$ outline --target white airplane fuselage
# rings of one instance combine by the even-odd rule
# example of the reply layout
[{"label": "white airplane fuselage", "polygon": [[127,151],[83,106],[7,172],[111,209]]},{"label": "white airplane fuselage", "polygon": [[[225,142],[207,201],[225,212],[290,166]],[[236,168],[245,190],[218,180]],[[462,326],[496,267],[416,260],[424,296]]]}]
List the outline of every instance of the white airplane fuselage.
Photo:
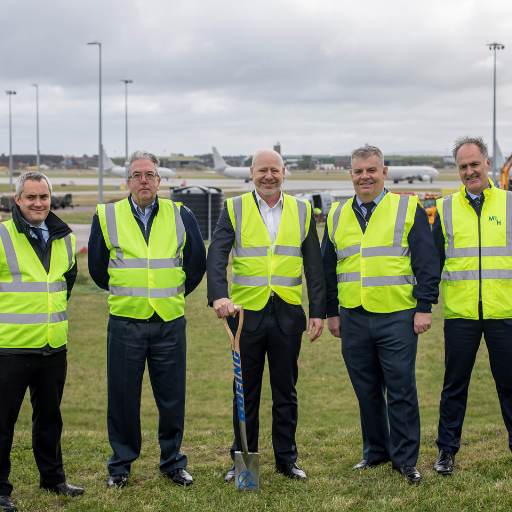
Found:
[{"label": "white airplane fuselage", "polygon": [[396,183],[404,180],[411,183],[415,180],[432,182],[439,176],[439,172],[435,168],[428,166],[388,166],[388,170],[387,179],[393,180]]}]

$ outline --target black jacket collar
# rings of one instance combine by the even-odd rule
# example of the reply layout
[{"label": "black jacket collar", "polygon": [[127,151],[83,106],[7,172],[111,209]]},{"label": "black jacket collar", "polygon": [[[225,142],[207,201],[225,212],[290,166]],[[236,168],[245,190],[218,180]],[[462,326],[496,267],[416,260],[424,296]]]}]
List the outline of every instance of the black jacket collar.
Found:
[{"label": "black jacket collar", "polygon": [[[71,228],[51,211],[50,211],[45,221],[49,231],[49,237],[54,240],[63,238],[72,232]],[[18,232],[24,234],[31,238],[30,227],[25,221],[17,204],[16,203],[12,211],[13,221]]]}]

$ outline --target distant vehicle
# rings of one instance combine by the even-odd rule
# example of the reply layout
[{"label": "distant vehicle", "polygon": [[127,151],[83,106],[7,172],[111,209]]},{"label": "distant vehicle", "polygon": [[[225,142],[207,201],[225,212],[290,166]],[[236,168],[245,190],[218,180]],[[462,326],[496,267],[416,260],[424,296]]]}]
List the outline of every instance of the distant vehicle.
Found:
[{"label": "distant vehicle", "polygon": [[405,180],[412,184],[414,180],[425,181],[430,181],[431,183],[439,176],[439,172],[435,168],[428,166],[388,166],[388,170],[387,179],[393,180],[395,184]]},{"label": "distant vehicle", "polygon": [[436,200],[442,196],[437,193],[426,193],[424,199],[424,208],[429,218],[429,222],[432,226],[435,216],[437,212]]},{"label": "distant vehicle", "polygon": [[327,217],[331,208],[333,202],[331,194],[327,192],[317,192],[319,193],[297,194],[295,196],[296,198],[306,200],[310,203],[313,209],[317,208],[321,209],[324,221]]},{"label": "distant vehicle", "polygon": [[[116,165],[110,158],[104,150],[103,152],[103,169],[106,173],[124,178],[126,177],[126,168],[123,166]],[[159,173],[162,178],[170,179],[175,176],[175,172],[167,168],[159,167]],[[98,167],[90,167],[94,170],[98,170]]]},{"label": "distant vehicle", "polygon": [[508,159],[505,163],[502,169],[501,174],[501,188],[505,190],[512,190],[512,179],[510,178],[509,177],[509,173],[512,166],[512,156],[508,158]]},{"label": "distant vehicle", "polygon": [[[214,146],[212,149],[214,163],[214,167],[215,173],[231,178],[238,179],[243,179],[247,182],[251,181],[250,172],[250,167],[236,167],[228,165],[218,152]],[[290,172],[287,168],[285,176],[288,177],[292,174]]]}]

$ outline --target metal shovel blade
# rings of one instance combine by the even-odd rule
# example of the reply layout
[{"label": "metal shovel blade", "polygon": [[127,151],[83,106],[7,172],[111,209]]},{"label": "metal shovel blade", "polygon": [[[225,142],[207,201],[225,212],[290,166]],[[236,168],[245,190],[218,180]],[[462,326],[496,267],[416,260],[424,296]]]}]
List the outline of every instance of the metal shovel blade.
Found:
[{"label": "metal shovel blade", "polygon": [[239,451],[235,451],[235,485],[240,491],[257,492],[259,491],[259,461],[260,453],[251,453],[245,454]]}]

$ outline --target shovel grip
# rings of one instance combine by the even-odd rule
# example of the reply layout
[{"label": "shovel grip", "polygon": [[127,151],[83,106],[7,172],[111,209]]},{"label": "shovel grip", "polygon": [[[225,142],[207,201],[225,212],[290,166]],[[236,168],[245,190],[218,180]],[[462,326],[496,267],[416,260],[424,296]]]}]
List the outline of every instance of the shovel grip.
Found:
[{"label": "shovel grip", "polygon": [[222,319],[224,327],[229,337],[231,342],[231,346],[232,350],[236,350],[239,354],[240,350],[240,337],[243,325],[244,317],[244,311],[243,306],[239,305],[235,306],[236,310],[239,314],[239,323],[237,331],[235,337],[234,337],[225,317]]}]

